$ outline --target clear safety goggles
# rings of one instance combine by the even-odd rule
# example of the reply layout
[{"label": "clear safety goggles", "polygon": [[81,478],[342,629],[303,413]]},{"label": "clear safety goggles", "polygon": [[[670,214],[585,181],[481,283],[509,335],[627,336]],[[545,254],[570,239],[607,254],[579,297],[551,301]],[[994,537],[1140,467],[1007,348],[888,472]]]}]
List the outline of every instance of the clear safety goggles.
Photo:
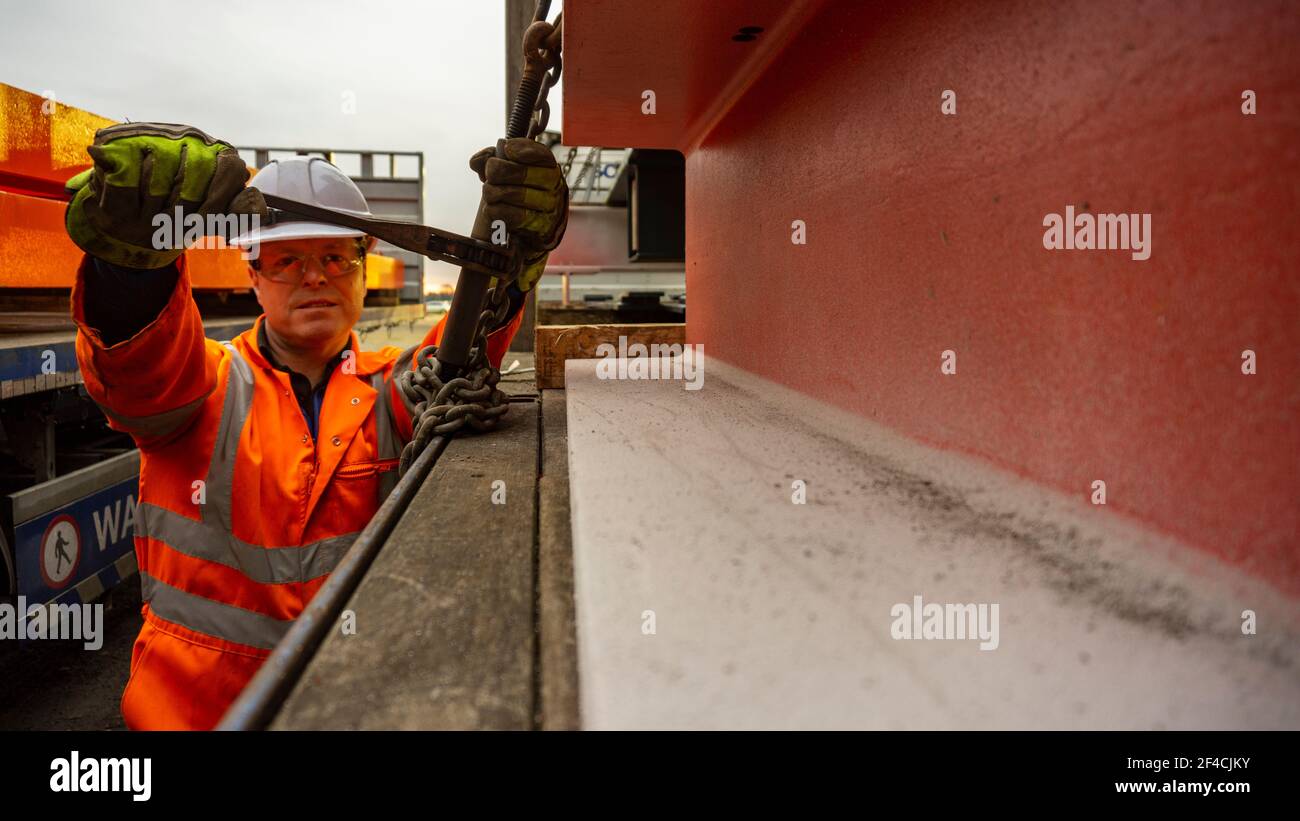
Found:
[{"label": "clear safety goggles", "polygon": [[257,261],[255,267],[259,274],[274,282],[300,282],[309,264],[314,263],[317,270],[323,272],[330,279],[342,278],[354,274],[364,266],[364,253],[351,253],[327,252],[319,254],[289,254],[281,253],[263,254]]}]

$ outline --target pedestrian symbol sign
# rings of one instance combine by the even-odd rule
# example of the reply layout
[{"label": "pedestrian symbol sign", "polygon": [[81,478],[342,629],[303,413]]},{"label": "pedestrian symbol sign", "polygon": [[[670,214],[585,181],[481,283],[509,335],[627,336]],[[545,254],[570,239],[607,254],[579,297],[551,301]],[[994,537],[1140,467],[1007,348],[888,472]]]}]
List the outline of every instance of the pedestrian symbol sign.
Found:
[{"label": "pedestrian symbol sign", "polygon": [[61,515],[54,518],[46,528],[41,545],[41,571],[44,582],[52,589],[64,587],[74,575],[81,556],[81,539],[78,526],[71,515]]}]

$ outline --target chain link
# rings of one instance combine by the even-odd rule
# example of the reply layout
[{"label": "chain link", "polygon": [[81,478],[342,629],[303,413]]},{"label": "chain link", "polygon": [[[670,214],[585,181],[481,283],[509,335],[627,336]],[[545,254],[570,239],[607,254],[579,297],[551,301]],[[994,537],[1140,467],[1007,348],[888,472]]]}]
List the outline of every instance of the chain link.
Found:
[{"label": "chain link", "polygon": [[542,49],[541,53],[550,65],[549,70],[543,75],[540,87],[534,105],[532,121],[527,133],[528,138],[533,139],[545,130],[549,122],[550,108],[547,98],[551,88],[558,83],[562,72],[562,60],[560,52]]},{"label": "chain link", "polygon": [[578,191],[581,189],[582,182],[585,176],[592,167],[595,149],[589,147],[588,152],[580,169],[579,168],[578,176],[571,187],[571,190]]},{"label": "chain link", "polygon": [[492,430],[508,410],[508,396],[496,387],[500,379],[500,371],[491,365],[487,355],[486,328],[498,328],[505,322],[509,308],[505,282],[500,280],[489,296],[488,306],[480,315],[474,346],[462,375],[444,382],[441,373],[442,364],[436,357],[437,345],[428,345],[416,353],[416,368],[402,372],[396,383],[412,409],[413,435],[402,451],[399,462],[399,477],[403,475],[434,436],[454,433],[467,425],[478,432]]}]

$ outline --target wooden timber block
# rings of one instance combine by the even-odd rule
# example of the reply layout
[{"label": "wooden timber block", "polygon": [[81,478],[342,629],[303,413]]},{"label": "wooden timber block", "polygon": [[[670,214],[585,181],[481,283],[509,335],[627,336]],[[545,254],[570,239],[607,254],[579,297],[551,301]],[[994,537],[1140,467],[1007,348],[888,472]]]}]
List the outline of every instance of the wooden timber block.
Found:
[{"label": "wooden timber block", "polygon": [[565,362],[570,359],[598,359],[597,347],[606,343],[618,348],[620,337],[625,337],[627,346],[637,343],[669,345],[685,343],[685,323],[656,323],[633,325],[608,324],[594,325],[566,325],[536,326],[535,339],[537,389],[564,389]]}]

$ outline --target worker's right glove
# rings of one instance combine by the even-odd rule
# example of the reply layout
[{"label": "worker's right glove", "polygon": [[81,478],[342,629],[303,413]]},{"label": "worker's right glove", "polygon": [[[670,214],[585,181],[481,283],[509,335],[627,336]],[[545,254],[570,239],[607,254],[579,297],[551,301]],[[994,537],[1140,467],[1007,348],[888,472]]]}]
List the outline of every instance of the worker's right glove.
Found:
[{"label": "worker's right glove", "polygon": [[559,244],[566,230],[569,205],[569,192],[563,173],[550,149],[538,142],[525,138],[511,138],[504,142],[504,157],[497,157],[494,145],[481,149],[470,158],[469,165],[484,184],[482,191],[486,216],[491,220],[501,220],[523,253],[523,268],[514,285],[524,293],[536,285],[544,270],[548,254]]},{"label": "worker's right glove", "polygon": [[[174,227],[178,205],[182,216],[229,213],[233,211],[264,212],[264,204],[249,203],[256,197],[239,196],[249,177],[247,168],[235,149],[190,126],[158,123],[128,123],[97,130],[93,144],[86,149],[94,161],[93,167],[68,180],[65,188],[74,195],[65,213],[66,232],[84,252],[115,265],[145,269],[163,268],[178,258],[185,248],[173,246],[175,236],[183,236],[185,226]],[[154,219],[159,213],[168,216],[166,221]]]}]

